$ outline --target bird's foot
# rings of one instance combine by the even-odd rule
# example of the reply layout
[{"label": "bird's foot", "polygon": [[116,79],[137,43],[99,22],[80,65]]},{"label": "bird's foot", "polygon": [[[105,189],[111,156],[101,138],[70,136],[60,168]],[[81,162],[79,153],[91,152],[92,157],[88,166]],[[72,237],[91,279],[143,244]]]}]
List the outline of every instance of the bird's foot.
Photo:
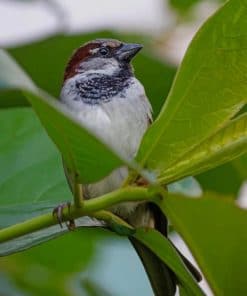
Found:
[{"label": "bird's foot", "polygon": [[[52,213],[53,215],[57,220],[61,228],[63,228],[62,221],[63,223],[63,212],[65,208],[68,208],[68,214],[70,214],[71,203],[70,202],[66,202],[68,203],[61,204],[54,208]],[[68,229],[70,230],[74,230],[76,226],[75,227],[75,223],[74,219],[70,219],[69,221],[65,221],[65,223]]]}]

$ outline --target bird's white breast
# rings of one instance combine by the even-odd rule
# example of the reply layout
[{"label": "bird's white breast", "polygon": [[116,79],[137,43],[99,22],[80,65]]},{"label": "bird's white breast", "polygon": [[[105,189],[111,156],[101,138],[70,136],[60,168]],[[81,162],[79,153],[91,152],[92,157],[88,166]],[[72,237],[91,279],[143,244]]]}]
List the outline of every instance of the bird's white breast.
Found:
[{"label": "bird's white breast", "polygon": [[[91,131],[108,145],[124,157],[130,159],[134,157],[136,153],[143,135],[148,126],[149,119],[151,119],[151,107],[149,102],[146,97],[145,92],[143,87],[137,79],[133,77],[129,87],[124,93],[112,98],[109,102],[104,102],[92,105],[90,104],[86,104],[80,100],[73,100],[73,96],[79,95],[73,90],[73,78],[64,85],[61,95],[61,101],[65,103],[74,113],[77,118]],[[111,191],[121,186],[122,181],[127,175],[127,168],[123,167],[113,171],[109,176],[96,183],[86,185],[86,192],[89,198],[101,195]]]}]

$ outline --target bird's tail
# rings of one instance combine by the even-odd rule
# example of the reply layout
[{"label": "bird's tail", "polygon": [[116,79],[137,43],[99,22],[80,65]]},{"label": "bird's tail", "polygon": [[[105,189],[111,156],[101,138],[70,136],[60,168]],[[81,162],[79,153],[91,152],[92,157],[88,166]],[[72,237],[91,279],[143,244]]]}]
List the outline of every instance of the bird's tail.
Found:
[{"label": "bird's tail", "polygon": [[[141,260],[148,276],[155,295],[156,296],[174,296],[176,292],[176,288],[178,281],[176,276],[173,271],[160,260],[153,252],[140,242],[133,237],[129,237],[130,240]],[[148,211],[151,211],[154,222],[154,228],[167,237],[167,220],[161,211],[157,206],[152,204],[148,205]],[[200,282],[202,278],[199,272],[193,264],[177,250],[181,257],[181,258],[188,269],[197,281]]]},{"label": "bird's tail", "polygon": [[152,287],[154,292],[155,296],[174,296],[176,291],[176,278],[174,274],[156,255],[145,246],[137,240],[131,236],[130,240],[132,244],[140,258],[145,269]]}]

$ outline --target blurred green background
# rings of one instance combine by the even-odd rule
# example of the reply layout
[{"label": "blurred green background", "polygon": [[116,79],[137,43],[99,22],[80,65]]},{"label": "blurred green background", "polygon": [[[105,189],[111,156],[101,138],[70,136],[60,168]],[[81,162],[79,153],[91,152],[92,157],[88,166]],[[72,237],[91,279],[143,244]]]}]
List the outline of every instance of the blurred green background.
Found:
[{"label": "blurred green background", "polygon": [[[127,30],[114,25],[102,27],[100,31],[95,31],[93,25],[90,32],[85,33],[83,29],[75,31],[66,30],[67,17],[61,1],[43,1],[51,11],[61,22],[61,27],[51,33],[34,35],[34,40],[10,42],[0,42],[30,75],[38,85],[58,98],[62,80],[64,67],[73,50],[86,41],[96,38],[115,38],[127,41],[144,43],[145,47],[133,62],[136,75],[144,85],[156,117],[167,96],[179,63],[189,41],[198,27],[207,16],[215,11],[222,1],[179,0],[157,1],[164,11],[163,15],[170,16],[170,21],[155,29],[144,32],[134,27]],[[0,295],[8,296],[17,295],[105,295],[124,296],[141,295],[145,296],[153,295],[141,263],[127,240],[102,229],[80,229],[47,243],[24,252],[0,259]],[[34,113],[20,93],[12,92],[0,94],[9,100],[0,100],[0,187],[2,208],[0,214],[0,227],[6,226],[4,213],[11,216],[7,209],[11,204],[16,210],[23,208],[30,197],[46,205],[45,211],[51,211],[58,201],[72,199],[65,180],[60,157],[57,150],[44,131]],[[240,187],[247,178],[246,168],[247,158],[243,157],[230,163],[196,177],[202,189],[237,195]],[[41,1],[7,1],[19,7],[30,5]],[[112,9],[108,2],[109,13],[105,18],[116,18],[117,10]],[[47,206],[44,201],[53,197],[54,205]],[[11,198],[18,195],[19,205],[11,203]],[[1,8],[6,10],[6,1],[0,1],[0,14]],[[129,4],[130,13],[134,8]],[[146,15],[141,15],[144,23]],[[2,28],[9,26],[6,22]],[[126,16],[125,23],[129,22]],[[9,12],[11,16],[11,6]]]}]

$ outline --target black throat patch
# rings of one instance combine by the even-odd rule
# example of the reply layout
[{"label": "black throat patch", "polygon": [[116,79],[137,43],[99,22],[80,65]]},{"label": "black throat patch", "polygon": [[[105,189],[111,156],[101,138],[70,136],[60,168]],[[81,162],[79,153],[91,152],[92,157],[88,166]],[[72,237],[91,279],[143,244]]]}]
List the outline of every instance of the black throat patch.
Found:
[{"label": "black throat patch", "polygon": [[119,95],[119,97],[124,97],[125,89],[127,89],[131,83],[131,79],[134,75],[127,69],[121,69],[119,72],[113,75],[107,75],[99,73],[91,74],[88,75],[87,78],[76,82],[75,86],[78,92],[79,96],[76,97],[75,100],[80,100],[88,104],[99,104],[103,102],[107,102],[111,101],[112,97]]}]

